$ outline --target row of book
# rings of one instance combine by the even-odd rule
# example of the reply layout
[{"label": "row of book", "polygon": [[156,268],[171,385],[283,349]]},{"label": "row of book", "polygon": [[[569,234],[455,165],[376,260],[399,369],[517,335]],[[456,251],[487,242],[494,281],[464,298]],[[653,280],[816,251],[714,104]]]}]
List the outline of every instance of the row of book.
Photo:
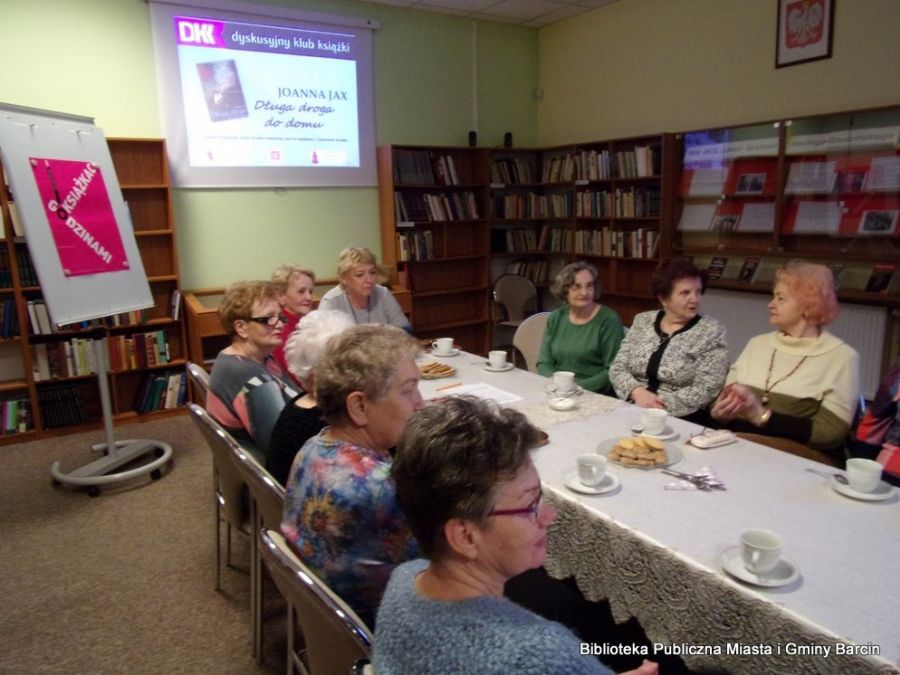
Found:
[{"label": "row of book", "polygon": [[38,286],[39,282],[28,248],[24,245],[18,245],[15,247],[16,255],[16,260],[19,273],[19,277],[20,285],[24,287]]},{"label": "row of book", "polygon": [[[837,289],[884,294],[900,294],[900,274],[895,263],[870,263],[859,261],[835,261],[826,263],[834,275],[835,285]],[[774,283],[777,270],[784,266],[784,258],[707,256],[694,256],[694,264],[707,271],[709,280],[734,281],[756,285],[770,285]]]},{"label": "row of book", "polygon": [[474,194],[470,192],[461,192],[413,195],[394,192],[395,216],[398,223],[409,222],[425,222],[448,221],[479,220],[479,214]]},{"label": "row of book", "polygon": [[68,340],[47,343],[43,342],[32,346],[32,368],[34,381],[43,381],[88,375],[98,372],[93,343],[91,339],[74,337]]},{"label": "row of book", "polygon": [[520,157],[513,157],[511,158],[502,158],[494,159],[491,164],[491,182],[494,184],[529,184],[534,182],[534,177],[533,162]]},{"label": "row of book", "polygon": [[601,180],[619,178],[651,177],[660,175],[661,170],[659,149],[649,146],[635,146],[633,149],[611,153],[607,150],[582,150],[577,160],[577,180]]},{"label": "row of book", "polygon": [[636,188],[594,191],[585,191],[576,193],[575,204],[577,217],[602,218],[608,218],[612,217],[621,218],[633,217],[642,218],[659,217],[661,206],[660,189],[655,188]]},{"label": "row of book", "polygon": [[460,183],[453,156],[421,150],[396,149],[393,170],[394,183],[401,185],[459,185]]},{"label": "row of book", "polygon": [[405,233],[398,233],[398,261],[402,262],[413,261],[420,261],[429,260],[434,258],[434,250],[433,233],[429,230],[423,230],[421,231],[413,231]]},{"label": "row of book", "polygon": [[541,194],[530,193],[526,194],[509,194],[496,196],[492,200],[492,214],[493,218],[514,219],[565,218],[571,216],[571,196],[567,194]]},{"label": "row of book", "polygon": [[653,258],[657,256],[659,244],[659,234],[657,230],[643,228],[627,231],[620,231],[605,227],[599,230],[580,230],[575,232],[573,250],[575,254],[610,257],[637,258]]},{"label": "row of book", "polygon": [[[24,237],[24,230],[19,216],[17,207],[15,201],[9,201],[8,204],[9,211],[14,237]],[[0,239],[4,239],[6,234],[3,218],[2,210],[0,210]]]},{"label": "row of book", "polygon": [[165,331],[160,330],[136,333],[128,335],[110,335],[107,339],[110,369],[115,371],[139,369],[169,363],[170,359],[170,348]]},{"label": "row of book", "polygon": [[86,386],[78,383],[67,383],[43,386],[38,389],[38,403],[41,415],[43,428],[55,428],[80,424],[92,419],[99,419],[100,415],[97,403],[97,394],[90,385]]},{"label": "row of book", "polygon": [[546,258],[540,260],[518,260],[510,261],[506,266],[505,273],[510,274],[515,274],[526,277],[536,285],[548,283],[550,263]]},{"label": "row of book", "polygon": [[137,388],[133,402],[133,409],[139,413],[147,413],[162,410],[174,409],[185,405],[187,397],[187,387],[186,376],[183,370],[167,371],[146,374]]},{"label": "row of book", "polygon": [[15,298],[9,298],[0,302],[0,338],[8,339],[16,337],[20,335],[20,330]]},{"label": "row of book", "polygon": [[0,420],[2,420],[2,431],[4,435],[19,433],[27,431],[33,428],[32,416],[30,409],[30,400],[26,398],[10,399],[0,401]]}]

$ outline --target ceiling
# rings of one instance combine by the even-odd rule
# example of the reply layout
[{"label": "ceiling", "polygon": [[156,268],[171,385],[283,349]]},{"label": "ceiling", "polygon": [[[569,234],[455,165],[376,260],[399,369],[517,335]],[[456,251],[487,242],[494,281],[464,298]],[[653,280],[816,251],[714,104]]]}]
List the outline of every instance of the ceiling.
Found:
[{"label": "ceiling", "polygon": [[476,19],[500,22],[535,27],[541,27],[582,14],[612,3],[617,0],[365,0],[378,4],[428,11]]}]

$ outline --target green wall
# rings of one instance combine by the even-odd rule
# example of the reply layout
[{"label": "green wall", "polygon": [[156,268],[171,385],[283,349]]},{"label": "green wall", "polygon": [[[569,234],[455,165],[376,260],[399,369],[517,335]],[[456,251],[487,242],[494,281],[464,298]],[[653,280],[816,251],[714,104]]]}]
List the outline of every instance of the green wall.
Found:
[{"label": "green wall", "polygon": [[[377,143],[443,144],[466,145],[468,130],[477,128],[481,145],[500,145],[504,131],[512,131],[518,144],[536,144],[538,115],[533,102],[537,64],[537,30],[349,1],[292,2],[271,0],[268,4],[374,19],[382,24],[374,39]],[[148,5],[131,0],[0,0],[0,21],[4,35],[0,45],[0,100],[8,103],[92,116],[107,136],[158,137],[160,133]],[[186,289],[219,286],[241,278],[264,277],[280,262],[295,262],[311,267],[321,276],[333,276],[337,252],[348,244],[365,245],[380,251],[377,192],[374,188],[234,190],[179,190],[174,195],[182,284]]]},{"label": "green wall", "polygon": [[678,131],[900,103],[900,3],[896,0],[835,0],[833,58],[779,69],[774,68],[777,17],[775,0],[620,0],[594,12],[541,29],[539,36],[539,86],[544,94],[538,105],[539,140],[544,145],[589,141],[667,131]]}]

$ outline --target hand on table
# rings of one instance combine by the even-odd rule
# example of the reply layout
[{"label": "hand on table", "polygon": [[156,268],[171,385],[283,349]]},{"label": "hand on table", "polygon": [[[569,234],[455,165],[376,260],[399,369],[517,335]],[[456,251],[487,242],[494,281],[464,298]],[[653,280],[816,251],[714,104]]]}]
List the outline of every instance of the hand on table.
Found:
[{"label": "hand on table", "polygon": [[658,664],[654,662],[645,659],[638,668],[628,671],[623,672],[621,675],[657,675],[658,671]]},{"label": "hand on table", "polygon": [[642,387],[637,387],[631,392],[630,396],[631,400],[637,405],[643,408],[654,408],[665,409],[666,406],[662,399],[657,396],[657,395]]}]

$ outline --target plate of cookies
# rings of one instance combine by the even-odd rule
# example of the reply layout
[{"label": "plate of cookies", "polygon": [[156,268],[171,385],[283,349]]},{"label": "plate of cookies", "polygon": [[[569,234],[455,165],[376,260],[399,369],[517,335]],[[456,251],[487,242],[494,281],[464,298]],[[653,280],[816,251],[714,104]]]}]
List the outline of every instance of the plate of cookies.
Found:
[{"label": "plate of cookies", "polygon": [[419,365],[420,374],[422,379],[437,379],[455,376],[458,370],[451,366],[434,361]]},{"label": "plate of cookies", "polygon": [[683,460],[683,452],[677,447],[673,445],[668,446],[660,440],[644,436],[613,438],[600,443],[597,448],[598,453],[606,456],[609,461],[624,467],[632,468],[649,469],[663,468],[677,464]]}]

